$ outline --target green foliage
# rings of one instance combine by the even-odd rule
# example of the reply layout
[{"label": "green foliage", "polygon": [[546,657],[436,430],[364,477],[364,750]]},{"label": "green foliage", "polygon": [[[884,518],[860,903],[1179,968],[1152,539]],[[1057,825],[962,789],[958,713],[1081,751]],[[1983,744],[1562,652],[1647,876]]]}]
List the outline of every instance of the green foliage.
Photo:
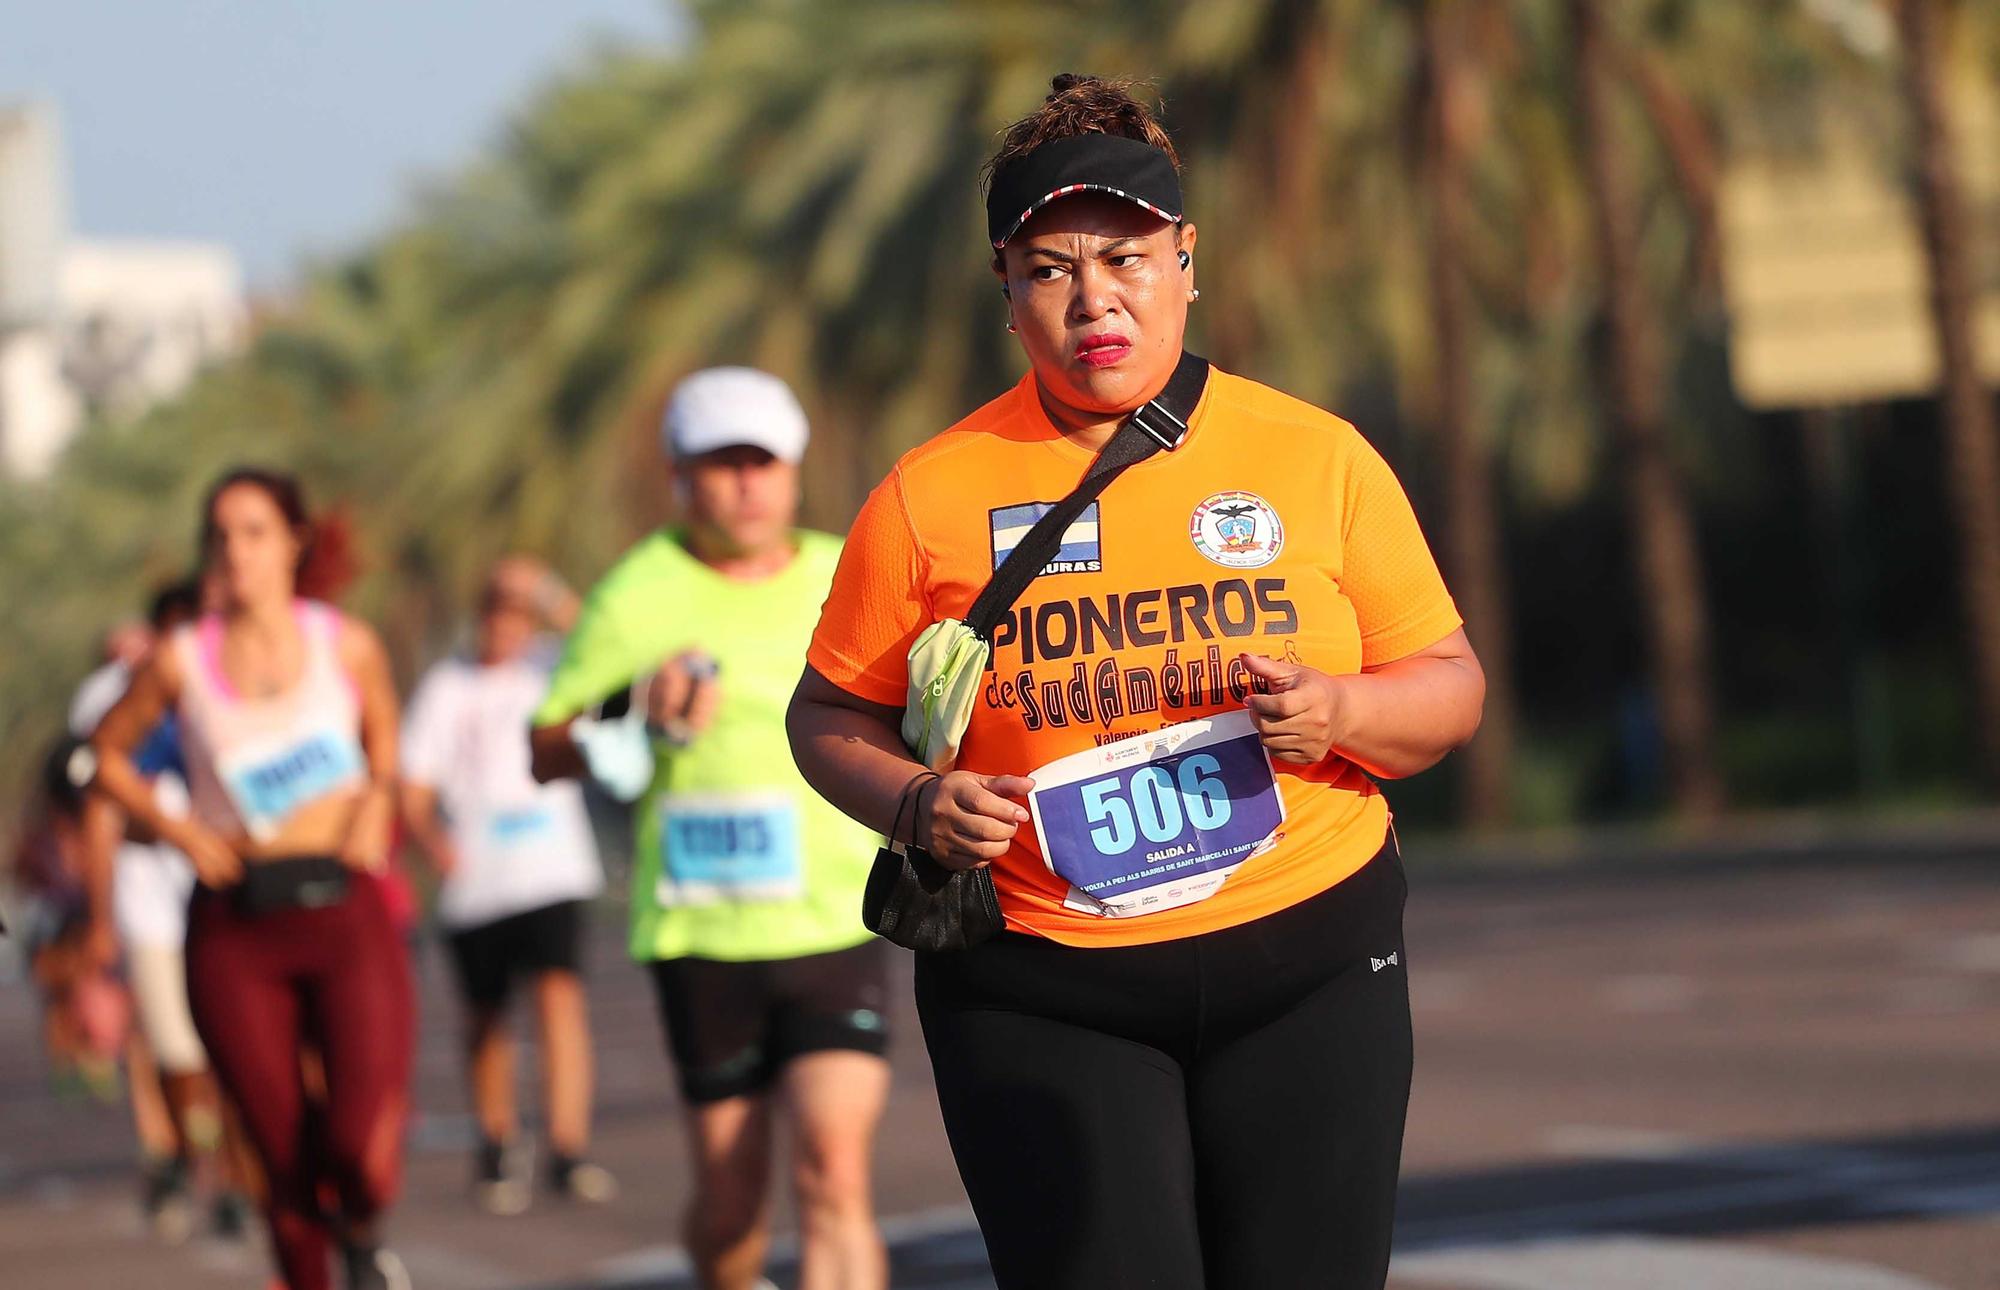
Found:
[{"label": "green foliage", "polygon": [[[1414,6],[1363,0],[1108,0],[1086,7],[1028,0],[945,6],[926,0],[705,0],[690,6],[686,45],[667,55],[609,51],[522,110],[500,147],[427,195],[403,226],[347,259],[318,267],[247,352],[135,424],[91,426],[47,483],[0,489],[0,595],[12,612],[0,673],[0,805],[20,782],[109,620],[138,609],[149,586],[189,568],[200,490],[228,464],[248,460],[298,468],[321,503],[346,502],[360,527],[365,575],[351,606],[381,623],[405,671],[446,639],[485,562],[508,548],[534,550],[585,581],[662,511],[654,428],[664,394],[682,373],[712,362],[756,362],[793,380],[814,416],[807,519],[837,530],[893,457],[993,395],[1021,371],[987,267],[977,172],[1005,123],[1035,105],[1055,71],[1139,71],[1152,77],[1186,153],[1202,254],[1195,343],[1228,365],[1329,406],[1380,410],[1369,430],[1422,482],[1428,370],[1419,219],[1413,218]],[[1590,281],[1559,5],[1542,0],[1465,0],[1480,7],[1483,140],[1475,158],[1472,261],[1480,336],[1475,383],[1516,515],[1563,514],[1603,490],[1591,373],[1597,287]],[[1734,130],[1797,125],[1761,104],[1808,102],[1829,79],[1875,77],[1796,4],[1644,1],[1624,7],[1625,38],[1725,146]],[[1664,144],[1658,105],[1635,102],[1624,126],[1643,165],[1649,265],[1677,339],[1710,327],[1693,264],[1700,199]],[[1537,751],[1534,816],[1560,815],[1576,771]]]}]

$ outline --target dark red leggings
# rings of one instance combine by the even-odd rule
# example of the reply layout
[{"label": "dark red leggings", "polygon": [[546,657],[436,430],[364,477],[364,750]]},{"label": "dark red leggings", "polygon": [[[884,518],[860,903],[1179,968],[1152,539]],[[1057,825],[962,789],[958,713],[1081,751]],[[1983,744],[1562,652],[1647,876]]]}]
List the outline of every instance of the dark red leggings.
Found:
[{"label": "dark red leggings", "polygon": [[[187,946],[187,984],[195,1023],[223,1086],[239,1109],[267,1176],[268,1218],[287,1290],[329,1290],[330,1201],[344,1224],[368,1225],[388,1206],[398,1188],[414,1039],[414,998],[406,947],[391,922],[378,879],[357,874],[341,903],[315,909],[288,909],[249,918],[237,912],[227,895],[198,887],[191,906]],[[319,1052],[324,1066],[324,1101],[309,1100],[300,1055],[308,1046]]]}]

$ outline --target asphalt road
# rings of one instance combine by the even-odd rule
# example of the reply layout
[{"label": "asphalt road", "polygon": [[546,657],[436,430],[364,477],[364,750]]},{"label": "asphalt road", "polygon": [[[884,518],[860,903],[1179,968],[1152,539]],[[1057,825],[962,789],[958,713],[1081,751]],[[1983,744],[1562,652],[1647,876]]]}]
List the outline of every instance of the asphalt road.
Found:
[{"label": "asphalt road", "polygon": [[[1857,855],[1842,856],[1440,879],[1414,854],[1408,941],[1419,1045],[1393,1285],[1406,1290],[2000,1290],[2000,859],[1990,852]],[[603,1091],[599,1157],[622,1178],[622,1197],[597,1210],[544,1203],[519,1220],[488,1219],[465,1201],[467,1129],[442,959],[428,946],[420,957],[426,1003],[417,1128],[395,1238],[424,1290],[666,1288],[688,1285],[674,1235],[685,1194],[682,1136],[649,997],[607,920],[594,944],[593,984]],[[35,1042],[33,999],[19,983],[0,989],[0,1284],[11,1290],[130,1286],[258,1290],[266,1276],[260,1251],[203,1239],[168,1249],[147,1236],[136,1211],[129,1128],[118,1109],[59,1102],[47,1091]],[[906,1290],[984,1290],[992,1284],[941,1134],[920,1041],[906,1004],[895,1054],[898,1081],[880,1150],[881,1202]]]}]

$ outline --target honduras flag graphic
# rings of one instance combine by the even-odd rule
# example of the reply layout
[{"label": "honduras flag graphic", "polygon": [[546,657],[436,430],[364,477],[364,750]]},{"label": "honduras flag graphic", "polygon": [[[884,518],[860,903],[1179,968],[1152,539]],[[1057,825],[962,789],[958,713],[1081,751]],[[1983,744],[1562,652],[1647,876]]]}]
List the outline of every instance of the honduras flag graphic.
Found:
[{"label": "honduras flag graphic", "polygon": [[[1102,571],[1099,535],[1100,504],[1092,501],[1064,533],[1061,546],[1040,574]],[[998,568],[1039,519],[1053,507],[1051,503],[1027,503],[989,510],[994,569]]]}]

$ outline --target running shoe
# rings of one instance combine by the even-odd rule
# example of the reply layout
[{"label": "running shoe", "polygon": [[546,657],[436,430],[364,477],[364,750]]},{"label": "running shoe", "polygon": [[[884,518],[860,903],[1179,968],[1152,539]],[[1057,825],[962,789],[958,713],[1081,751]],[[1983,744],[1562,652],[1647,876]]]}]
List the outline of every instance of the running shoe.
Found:
[{"label": "running shoe", "polygon": [[166,1243],[177,1245],[187,1240],[194,1230],[195,1214],[187,1161],[179,1157],[166,1157],[143,1166],[142,1203],[147,1222],[156,1236]]},{"label": "running shoe", "polygon": [[521,1167],[517,1152],[504,1143],[486,1140],[479,1145],[475,1159],[474,1198],[479,1207],[490,1214],[505,1217],[516,1216],[528,1210],[532,1198],[531,1187]]},{"label": "running shoe", "polygon": [[343,1249],[347,1290],[412,1290],[412,1282],[404,1263],[394,1252],[380,1246],[365,1246],[345,1245]]},{"label": "running shoe", "polygon": [[91,1058],[79,1062],[76,1067],[81,1094],[99,1103],[110,1105],[120,1102],[124,1095],[124,1086],[119,1067],[115,1060]]},{"label": "running shoe", "polygon": [[211,1233],[219,1239],[234,1241],[246,1239],[249,1234],[254,1210],[248,1197],[239,1192],[227,1191],[216,1196],[212,1204],[210,1218]]},{"label": "running shoe", "polygon": [[608,1170],[591,1162],[555,1153],[550,1160],[549,1186],[559,1195],[570,1200],[592,1204],[604,1204],[615,1198],[618,1192],[617,1180]]}]

